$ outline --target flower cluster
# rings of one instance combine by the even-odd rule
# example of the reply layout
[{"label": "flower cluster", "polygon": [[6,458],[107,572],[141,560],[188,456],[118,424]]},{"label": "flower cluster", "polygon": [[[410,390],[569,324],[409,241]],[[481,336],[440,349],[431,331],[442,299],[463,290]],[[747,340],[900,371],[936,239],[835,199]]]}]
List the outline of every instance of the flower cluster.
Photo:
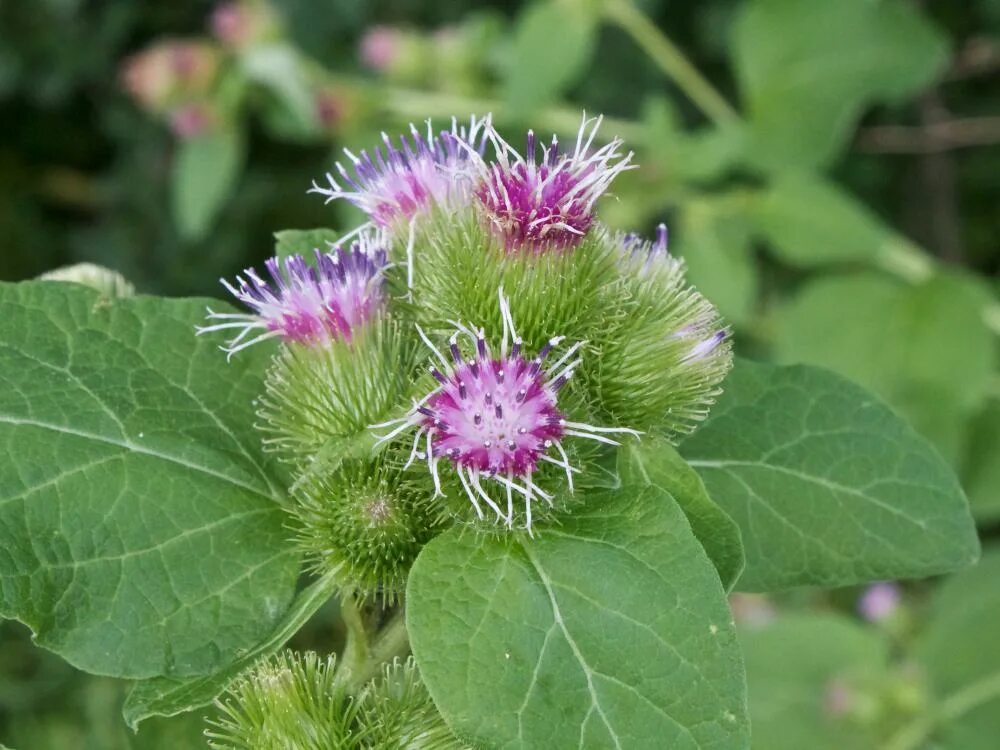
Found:
[{"label": "flower cluster", "polygon": [[[258,405],[264,441],[293,467],[292,503],[301,547],[319,571],[336,568],[358,593],[385,598],[402,591],[409,566],[424,543],[450,522],[533,532],[588,498],[592,465],[625,441],[649,432],[673,438],[690,430],[707,412],[732,361],[728,331],[712,305],[686,283],[683,262],[670,254],[663,224],[652,241],[607,230],[597,217],[597,205],[619,175],[635,166],[618,138],[600,138],[601,118],[584,118],[571,147],[563,149],[555,136],[543,146],[529,130],[523,155],[510,146],[486,116],[436,132],[431,125],[395,139],[383,134],[381,146],[348,157],[310,191],[360,207],[368,219],[329,250],[267,261],[267,281],[250,268],[226,288],[250,313],[212,312],[199,333],[233,331],[224,349],[231,355],[266,339],[281,341]],[[417,351],[426,345],[432,366],[421,375]]]},{"label": "flower cluster", "polygon": [[[546,366],[545,359],[564,338],[555,336],[532,358],[522,351],[523,341],[518,337],[507,300],[500,289],[500,309],[503,322],[503,335],[498,353],[492,350],[482,329],[474,331],[461,324],[449,341],[450,362],[420,330],[420,334],[442,368],[433,365],[429,370],[439,385],[414,406],[406,416],[375,426],[394,428],[378,440],[382,443],[416,427],[407,467],[417,458],[425,459],[434,481],[435,496],[443,494],[437,466],[443,458],[452,465],[478,518],[485,518],[480,500],[510,529],[514,524],[514,492],[523,498],[526,531],[532,532],[532,504],[536,496],[552,506],[553,496],[534,483],[533,476],[542,461],[556,465],[565,471],[568,488],[572,492],[574,471],[561,441],[570,435],[615,445],[619,444],[601,433],[636,433],[628,428],[602,428],[568,420],[557,406],[558,395],[583,360],[576,356],[584,342],[573,343],[556,361]],[[483,478],[499,483],[506,491],[505,512],[482,486]],[[458,343],[458,333],[467,336],[474,350],[471,358],[464,359]]]}]

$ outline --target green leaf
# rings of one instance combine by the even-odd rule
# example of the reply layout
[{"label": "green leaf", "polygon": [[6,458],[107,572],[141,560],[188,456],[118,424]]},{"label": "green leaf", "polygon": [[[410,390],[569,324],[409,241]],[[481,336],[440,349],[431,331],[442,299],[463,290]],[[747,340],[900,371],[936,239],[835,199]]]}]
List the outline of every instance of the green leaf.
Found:
[{"label": "green leaf", "polygon": [[747,151],[756,163],[766,167],[815,166],[829,163],[844,146],[864,108],[877,101],[900,100],[929,84],[948,62],[947,39],[909,3],[902,0],[840,0],[836,2],[815,2],[811,0],[754,0],[746,4],[734,27],[734,64],[749,117],[751,146]]},{"label": "green leaf", "polygon": [[180,141],[173,167],[171,188],[174,218],[182,237],[188,240],[196,240],[205,236],[236,182],[245,155],[242,135],[234,129],[223,129],[196,138]]},{"label": "green leaf", "polygon": [[316,131],[317,121],[315,99],[305,63],[297,49],[289,44],[273,43],[256,46],[241,57],[244,72],[248,79],[262,86],[273,95],[281,110],[267,118],[270,122],[283,123],[278,127],[286,136],[307,135]]},{"label": "green leaf", "polygon": [[657,160],[669,179],[681,181],[703,182],[717,179],[741,159],[745,138],[742,126],[731,124],[709,127],[693,131],[684,130],[671,100],[664,97],[648,96],[643,106],[642,123],[645,135],[643,142],[646,148],[657,155]]},{"label": "green leaf", "polygon": [[801,614],[784,616],[762,628],[740,630],[740,640],[746,664],[754,745],[769,750],[868,750],[878,746],[873,730],[832,712],[829,703],[835,691],[852,691],[883,676],[887,671],[888,645],[878,631],[863,627],[842,616]]},{"label": "green leaf", "polygon": [[633,492],[623,490],[593,495],[563,526],[538,531],[536,538],[479,536],[451,529],[424,548],[411,572],[407,596],[407,626],[423,679],[446,720],[458,735],[489,747],[700,748],[746,748],[749,743],[743,671],[728,607],[715,570],[672,497],[656,486]]},{"label": "green leaf", "polygon": [[508,56],[509,63],[504,84],[505,97],[509,110],[517,116],[526,116],[555,99],[582,74],[591,57],[595,44],[597,25],[591,14],[568,9],[558,0],[548,0],[532,4],[518,17],[512,47]]},{"label": "green leaf", "polygon": [[224,691],[231,681],[261,658],[273,655],[329,600],[339,585],[336,571],[317,580],[299,594],[268,637],[243,653],[236,659],[217,672],[193,679],[158,678],[137,683],[128,695],[122,710],[125,721],[134,732],[141,722],[153,716],[174,716],[209,704]]},{"label": "green leaf", "polygon": [[685,514],[693,532],[715,566],[726,590],[730,590],[745,566],[739,526],[710,499],[698,474],[686,464],[671,444],[660,438],[645,436],[640,443],[627,445],[620,450],[619,473],[625,486],[655,486],[671,496]]},{"label": "green leaf", "polygon": [[972,423],[968,446],[963,465],[963,485],[968,493],[972,511],[977,520],[984,522],[993,522],[1000,519],[1000,401],[992,399]]},{"label": "green leaf", "polygon": [[206,300],[111,299],[76,284],[33,282],[0,285],[0,438],[7,459],[0,466],[0,615],[24,622],[34,631],[36,642],[89,672],[139,679],[162,675],[181,676],[212,672],[271,631],[292,597],[298,566],[279,504],[283,497],[251,427],[267,352],[248,350],[228,364],[210,337],[195,337],[193,325],[203,317]]},{"label": "green leaf", "polygon": [[808,367],[779,367],[739,360],[707,422],[680,445],[680,452],[701,475],[710,495],[741,527],[747,566],[737,585],[740,590],[763,591],[810,585],[837,586],[873,580],[927,576],[950,571],[974,562],[978,554],[978,542],[965,497],[953,473],[931,446],[870,393],[827,370]]},{"label": "green leaf", "polygon": [[810,174],[785,173],[777,177],[759,199],[751,204],[750,214],[758,230],[770,244],[773,251],[784,261],[797,267],[810,268],[827,264],[865,261],[870,262],[891,258],[901,252],[911,252],[909,243],[871,213],[869,209],[835,185]]},{"label": "green leaf", "polygon": [[686,202],[674,238],[672,251],[684,258],[691,283],[715,305],[726,320],[738,326],[750,322],[759,289],[759,272],[750,244],[749,226],[743,217],[721,201],[693,200]]},{"label": "green leaf", "polygon": [[996,628],[1000,615],[1000,594],[997,589],[997,581],[1000,576],[1000,550],[995,548],[986,552],[978,565],[946,581],[934,595],[925,628],[915,644],[914,654],[926,670],[936,698],[940,725],[933,734],[943,750],[994,750],[1000,731],[1000,642],[996,637]]},{"label": "green leaf", "polygon": [[293,255],[302,255],[308,259],[312,256],[312,251],[317,248],[324,252],[328,250],[331,243],[336,243],[340,237],[340,233],[328,228],[318,228],[306,230],[283,230],[275,233],[276,244],[275,249],[275,255],[281,259]]},{"label": "green leaf", "polygon": [[997,355],[995,338],[982,319],[982,310],[990,296],[971,278],[941,273],[921,284],[909,285],[874,274],[858,274],[824,278],[809,284],[778,314],[774,352],[778,361],[807,363],[828,367],[874,390],[898,409],[918,430],[934,441],[945,456],[957,464],[965,422],[982,403],[992,383]]}]

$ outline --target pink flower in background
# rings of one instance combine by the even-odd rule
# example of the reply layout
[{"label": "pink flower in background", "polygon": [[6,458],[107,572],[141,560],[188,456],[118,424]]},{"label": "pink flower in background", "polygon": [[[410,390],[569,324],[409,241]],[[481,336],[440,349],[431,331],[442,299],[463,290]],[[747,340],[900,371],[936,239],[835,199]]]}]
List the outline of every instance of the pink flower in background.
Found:
[{"label": "pink flower in background", "polygon": [[242,50],[262,40],[279,26],[273,12],[266,3],[249,0],[222,3],[215,8],[210,17],[210,28],[213,34],[225,47],[235,50]]},{"label": "pink flower in background", "polygon": [[181,139],[192,139],[210,132],[216,123],[214,114],[208,105],[201,103],[191,103],[180,107],[172,111],[169,116],[170,127],[174,134]]},{"label": "pink flower in background", "polygon": [[162,110],[180,98],[196,96],[209,91],[215,81],[218,69],[218,59],[215,48],[198,41],[176,40],[156,45],[126,59],[122,69],[122,79],[124,87],[142,106],[154,111]]},{"label": "pink flower in background", "polygon": [[901,598],[900,588],[893,582],[879,582],[868,587],[859,599],[858,604],[858,612],[866,620],[870,622],[879,622],[886,619],[896,612],[900,604]]},{"label": "pink flower in background", "polygon": [[363,237],[348,249],[338,246],[330,252],[315,251],[315,265],[310,267],[302,256],[296,255],[285,258],[283,267],[278,257],[265,262],[271,281],[263,280],[252,267],[245,270],[245,277],[237,277],[235,286],[224,279],[222,283],[233,296],[254,311],[249,314],[208,312],[209,319],[223,321],[197,329],[198,334],[233,329],[240,332],[223,347],[230,356],[255,343],[279,336],[284,342],[313,346],[336,341],[350,342],[357,328],[381,312],[385,303],[383,272],[386,264],[386,251],[373,245],[370,238]]},{"label": "pink flower in background", "polygon": [[368,29],[360,41],[359,52],[360,60],[366,67],[379,72],[385,72],[390,69],[399,56],[402,44],[402,32],[394,27],[382,25],[377,25]]}]

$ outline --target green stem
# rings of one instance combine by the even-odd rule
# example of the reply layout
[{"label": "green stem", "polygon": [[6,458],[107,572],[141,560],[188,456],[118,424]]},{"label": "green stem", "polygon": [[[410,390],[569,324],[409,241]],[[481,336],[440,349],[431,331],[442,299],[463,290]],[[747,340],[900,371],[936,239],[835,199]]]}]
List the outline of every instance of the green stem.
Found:
[{"label": "green stem", "polygon": [[717,124],[736,123],[740,118],[736,111],[686,57],[674,43],[629,0],[607,0],[604,6],[607,20],[617,25],[633,39],[702,112]]},{"label": "green stem", "polygon": [[339,658],[335,685],[356,688],[359,684],[358,675],[364,671],[369,658],[370,636],[359,602],[351,596],[345,596],[341,603],[341,614],[347,630],[345,647]]},{"label": "green stem", "polygon": [[407,653],[409,649],[408,636],[405,626],[404,612],[401,606],[377,633],[372,630],[358,601],[352,597],[345,597],[342,603],[342,616],[347,629],[347,641],[338,663],[336,684],[352,692],[358,691],[381,671],[383,664]]},{"label": "green stem", "polygon": [[892,736],[884,746],[882,750],[915,750],[923,745],[937,728],[950,722],[994,699],[1000,698],[1000,672],[973,683],[944,700],[936,707],[924,714]]}]

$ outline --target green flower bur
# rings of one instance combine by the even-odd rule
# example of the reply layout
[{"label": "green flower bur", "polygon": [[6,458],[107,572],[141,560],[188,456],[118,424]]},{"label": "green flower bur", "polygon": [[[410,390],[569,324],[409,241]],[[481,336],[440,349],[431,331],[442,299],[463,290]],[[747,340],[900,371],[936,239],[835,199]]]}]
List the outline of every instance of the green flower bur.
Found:
[{"label": "green flower bur", "polygon": [[[415,313],[419,321],[430,331],[451,332],[453,320],[474,321],[492,335],[500,335],[502,323],[496,303],[496,290],[502,287],[510,299],[511,309],[519,325],[519,332],[528,346],[539,348],[555,333],[576,339],[587,338],[590,331],[603,325],[609,312],[594,303],[601,290],[616,279],[617,249],[604,228],[596,226],[573,248],[555,248],[545,251],[527,249],[511,250],[489,229],[479,211],[471,206],[464,211],[447,215],[439,213],[430,218],[417,236],[412,291]],[[396,255],[400,249],[394,244],[392,251]]]},{"label": "green flower bur", "polygon": [[459,741],[447,727],[420,678],[415,661],[411,657],[404,661],[397,658],[391,663],[384,666],[382,676],[371,683],[362,698],[362,719],[367,730],[371,732],[368,740],[373,748],[405,748],[409,750],[464,750],[470,746]]},{"label": "green flower bur", "polygon": [[219,717],[210,721],[206,734],[213,750],[462,750],[468,747],[453,736],[440,716],[420,678],[413,658],[402,661],[397,659],[383,667],[381,674],[353,695],[339,682],[335,657],[321,658],[311,651],[302,655],[287,651],[259,663],[229,686],[225,695],[216,701]]},{"label": "green flower bur", "polygon": [[392,604],[403,591],[409,569],[422,547],[437,531],[439,513],[433,510],[427,488],[414,483],[387,466],[385,461],[379,459],[374,462],[346,461],[334,472],[308,472],[296,486],[290,508],[298,530],[297,540],[311,564],[320,573],[336,569],[346,591],[357,597],[378,599]]},{"label": "green flower bur", "polygon": [[417,330],[431,354],[430,374],[437,383],[405,416],[373,426],[386,430],[377,440],[385,444],[404,434],[412,443],[404,469],[418,461],[425,463],[434,485],[433,498],[448,496],[442,481],[443,465],[455,474],[478,521],[494,520],[513,530],[516,516],[530,535],[536,505],[557,510],[556,495],[562,488],[542,487],[536,477],[544,465],[556,467],[564,472],[566,490],[571,494],[580,468],[573,465],[564,443],[572,444],[580,440],[615,446],[621,436],[638,434],[629,428],[595,426],[579,420],[579,414],[565,411],[570,400],[560,401],[560,395],[583,365],[582,340],[564,346],[565,336],[552,336],[538,351],[527,351],[502,288],[498,292],[503,334],[491,342],[482,328],[474,329],[457,322],[446,346],[447,357],[418,326]]},{"label": "green flower bur", "polygon": [[332,656],[323,659],[313,652],[301,654],[286,651],[273,659],[262,662],[232,683],[225,694],[215,702],[220,716],[210,722],[206,732],[210,746],[216,750],[329,750],[333,748],[361,747],[355,727],[361,705],[336,683],[336,658]]},{"label": "green flower bur", "polygon": [[707,414],[733,361],[728,333],[715,308],[685,281],[683,261],[667,254],[666,226],[660,225],[656,242],[644,241],[632,234],[619,237],[621,277],[614,291],[626,313],[613,319],[597,340],[599,367],[583,372],[602,410],[613,423],[675,438],[691,431]]},{"label": "green flower bur", "polygon": [[259,429],[263,436],[265,447],[276,452],[285,460],[303,466],[309,465],[331,439],[356,435],[384,416],[411,386],[413,364],[416,348],[411,340],[400,335],[399,327],[391,320],[381,320],[359,331],[351,341],[334,341],[320,347],[285,346],[275,358],[266,376],[265,391],[259,401]]}]

